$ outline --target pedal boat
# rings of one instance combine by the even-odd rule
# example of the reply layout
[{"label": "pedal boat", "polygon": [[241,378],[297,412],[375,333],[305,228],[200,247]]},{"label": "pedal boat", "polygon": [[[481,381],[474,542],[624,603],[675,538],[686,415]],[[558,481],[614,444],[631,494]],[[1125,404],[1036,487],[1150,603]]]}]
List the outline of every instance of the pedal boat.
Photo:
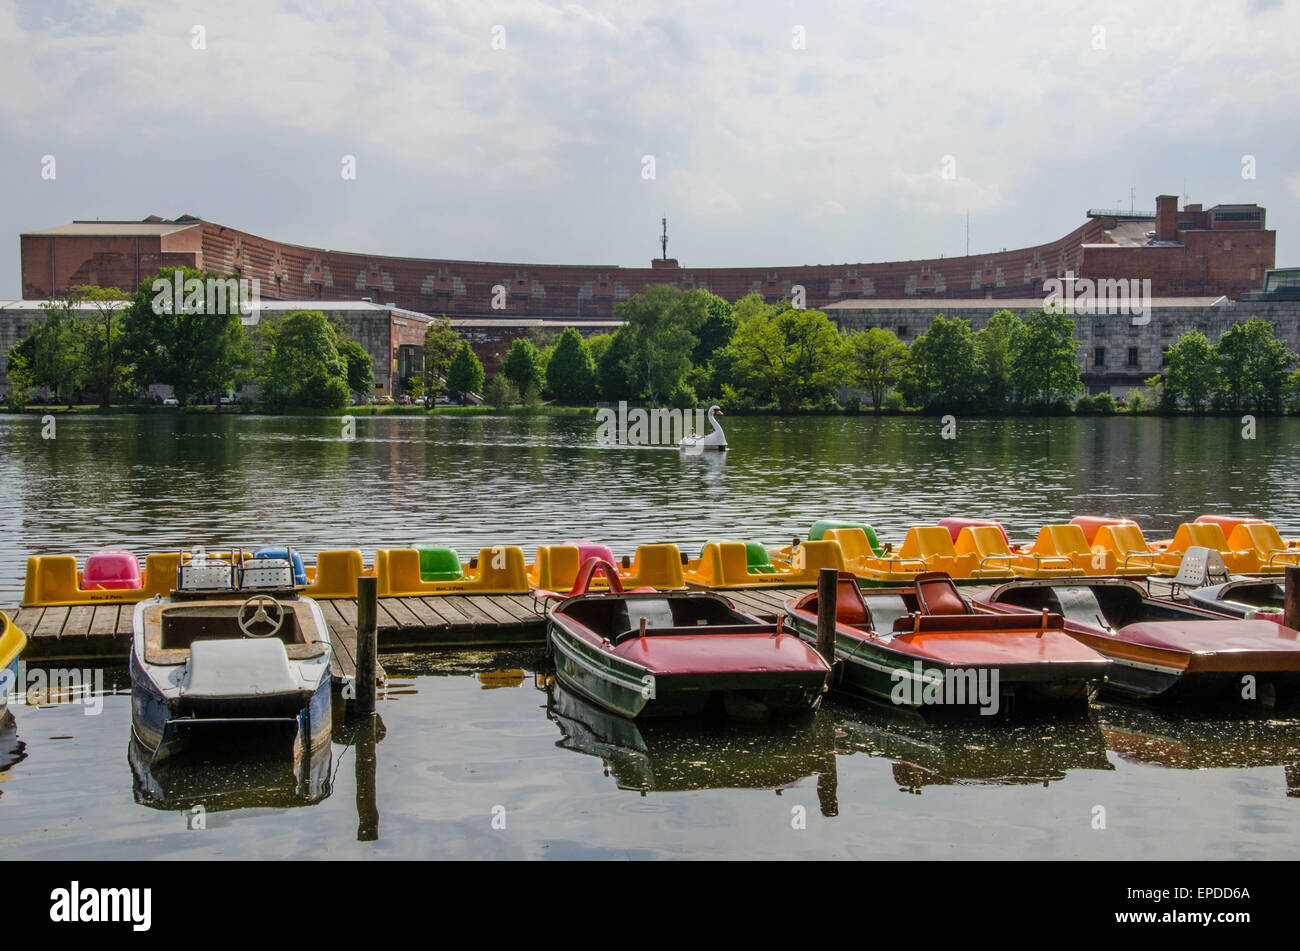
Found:
[{"label": "pedal boat", "polygon": [[788,563],[774,564],[768,549],[759,542],[730,539],[711,540],[703,545],[699,559],[689,560],[682,570],[683,579],[687,587],[709,589],[816,586],[820,568],[829,567],[840,571],[845,569],[844,558],[839,542],[831,540],[829,536],[821,540],[803,542],[793,550]]},{"label": "pedal boat", "polygon": [[[975,613],[946,573],[935,572],[919,575],[911,587],[860,589],[853,574],[841,573],[837,586],[834,687],[848,693],[909,708],[957,707],[971,709],[981,704],[977,683],[996,684],[998,707],[1009,695],[1014,701],[1086,703],[1107,672],[1108,660],[1065,633],[1062,616],[1045,612],[1014,618]],[[786,602],[787,613],[798,635],[809,643],[816,643],[819,595],[815,592]],[[938,699],[926,687],[952,683],[955,689],[940,689]]]},{"label": "pedal boat", "polygon": [[6,716],[9,694],[18,690],[23,686],[18,683],[18,668],[19,658],[28,641],[24,632],[15,625],[6,614],[0,612],[0,720]]},{"label": "pedal boat", "polygon": [[[554,659],[557,679],[565,688],[623,717],[641,719],[721,712],[743,720],[807,713],[820,705],[830,668],[818,653],[778,624],[769,624],[735,609],[730,601],[712,592],[624,590],[612,565],[593,558],[585,563],[575,588],[567,595],[553,595],[558,601],[548,612],[547,646]],[[608,590],[594,590],[589,582],[598,567],[610,582]]]},{"label": "pedal boat", "polygon": [[[614,565],[624,588],[648,587],[661,590],[673,590],[685,587],[682,555],[675,544],[649,544],[638,546],[632,559],[626,556],[618,563],[609,547],[591,541],[571,540],[561,545],[543,545],[538,547],[534,561],[528,566],[527,575],[530,588],[542,592],[567,590],[572,587],[586,561],[594,557]],[[592,587],[607,588],[608,583],[602,571],[591,578]]]},{"label": "pedal boat", "polygon": [[197,550],[178,570],[177,585],[169,597],[158,596],[136,604],[133,617],[133,642],[130,660],[133,734],[153,763],[193,745],[208,744],[219,747],[224,739],[245,745],[282,743],[298,759],[328,743],[331,730],[330,632],[318,603],[297,593],[289,559],[222,559]]},{"label": "pedal boat", "polygon": [[977,607],[1006,616],[1037,616],[1046,611],[1064,616],[1067,633],[1113,661],[1104,690],[1115,695],[1140,698],[1213,697],[1242,699],[1246,675],[1254,675],[1259,698],[1292,690],[1300,683],[1300,634],[1271,621],[1230,619],[1199,607],[1151,596],[1142,586],[1128,579],[1086,579],[1020,580],[1004,584],[976,599]]}]

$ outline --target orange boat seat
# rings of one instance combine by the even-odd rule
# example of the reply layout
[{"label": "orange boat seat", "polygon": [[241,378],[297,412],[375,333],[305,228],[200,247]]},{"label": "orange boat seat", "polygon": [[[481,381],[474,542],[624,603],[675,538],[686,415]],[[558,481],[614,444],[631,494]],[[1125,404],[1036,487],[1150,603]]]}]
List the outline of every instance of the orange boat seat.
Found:
[{"label": "orange boat seat", "polygon": [[942,572],[930,572],[918,575],[915,580],[915,587],[918,603],[923,614],[935,616],[946,615],[964,615],[970,613],[970,609],[959,593],[950,576]]}]

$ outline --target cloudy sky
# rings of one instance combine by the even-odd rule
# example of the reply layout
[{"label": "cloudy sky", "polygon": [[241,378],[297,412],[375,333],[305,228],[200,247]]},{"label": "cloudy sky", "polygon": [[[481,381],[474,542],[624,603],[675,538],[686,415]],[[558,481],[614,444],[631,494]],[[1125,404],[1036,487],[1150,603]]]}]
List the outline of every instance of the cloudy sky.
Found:
[{"label": "cloudy sky", "polygon": [[[659,218],[669,218],[670,253],[688,267],[876,261],[964,253],[968,210],[972,253],[1054,240],[1083,222],[1086,209],[1099,206],[1152,209],[1156,193],[1187,194],[1192,202],[1260,202],[1278,233],[1278,264],[1300,265],[1299,0],[1076,2],[927,3],[510,3],[221,1],[213,4],[0,0],[0,170],[7,184],[0,219],[8,261],[0,270],[0,299],[19,294],[18,233],[81,218],[129,219],[190,213],[272,238],[341,250],[462,259],[644,266],[658,251]],[[42,179],[43,157],[54,156],[55,178]],[[356,179],[341,175],[346,155],[355,157]],[[1242,177],[1246,156],[1253,157],[1254,178]]]}]

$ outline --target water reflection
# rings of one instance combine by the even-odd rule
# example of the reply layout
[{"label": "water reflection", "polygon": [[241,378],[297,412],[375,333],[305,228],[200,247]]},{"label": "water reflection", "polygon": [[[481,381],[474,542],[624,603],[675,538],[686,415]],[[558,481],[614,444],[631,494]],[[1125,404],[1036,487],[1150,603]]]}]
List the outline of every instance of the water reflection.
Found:
[{"label": "water reflection", "polygon": [[288,808],[315,804],[328,797],[332,787],[332,752],[329,744],[298,759],[266,753],[255,755],[241,749],[221,749],[198,755],[181,754],[152,764],[150,753],[132,736],[128,749],[128,761],[132,770],[134,799],[139,804],[160,810],[189,811],[200,805],[205,813],[253,808]]},{"label": "water reflection", "polygon": [[754,725],[727,720],[648,721],[642,724],[609,713],[583,700],[548,677],[538,681],[547,694],[546,714],[560,729],[559,747],[600,759],[605,773],[619,788],[643,793],[711,789],[762,789],[779,791],[815,782],[823,816],[837,815],[835,737],[832,720],[826,715],[812,715],[782,724]]},{"label": "water reflection", "polygon": [[848,753],[859,753],[893,760],[893,775],[901,792],[920,794],[925,786],[1048,784],[1065,780],[1071,770],[1111,770],[1104,732],[1087,717],[1026,719],[1014,722],[962,719],[949,722],[937,721],[914,712],[865,702],[839,718],[840,745]]},{"label": "water reflection", "polygon": [[1285,795],[1300,799],[1300,721],[1287,717],[1272,717],[1237,710],[1179,706],[1141,707],[1108,703],[1098,707],[1096,716],[1109,748],[1126,760],[1186,770],[1283,766]]}]

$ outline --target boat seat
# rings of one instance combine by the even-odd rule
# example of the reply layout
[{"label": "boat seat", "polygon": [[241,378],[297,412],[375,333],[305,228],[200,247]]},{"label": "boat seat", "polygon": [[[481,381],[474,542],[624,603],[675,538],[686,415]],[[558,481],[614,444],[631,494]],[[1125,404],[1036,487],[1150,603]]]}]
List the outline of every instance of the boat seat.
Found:
[{"label": "boat seat", "polygon": [[184,696],[217,699],[233,697],[261,696],[296,692],[302,688],[289,667],[284,643],[273,638],[261,639],[250,638],[238,640],[216,640],[196,641],[190,649],[189,679],[182,689]]},{"label": "boat seat", "polygon": [[1064,629],[1064,620],[1061,615],[1049,613],[1044,621],[1043,615],[988,615],[982,614],[938,616],[916,615],[900,617],[893,623],[893,634],[919,633],[933,633],[1057,630]]},{"label": "boat seat", "polygon": [[855,577],[840,577],[837,584],[836,617],[837,623],[864,628],[868,627],[870,622],[870,614]]},{"label": "boat seat", "polygon": [[1070,621],[1092,627],[1109,625],[1110,623],[1094,591],[1087,586],[1064,586],[1051,588],[1051,595],[1055,598],[1057,611]]},{"label": "boat seat", "polygon": [[[159,666],[177,666],[186,663],[190,656],[190,648],[173,648],[167,649],[147,647],[145,653],[145,659],[148,664]],[[288,660],[298,661],[314,659],[326,652],[326,646],[321,641],[310,643],[296,643],[284,645]]]},{"label": "boat seat", "polygon": [[922,614],[930,616],[953,615],[966,615],[971,613],[969,607],[961,596],[952,580],[945,572],[929,572],[917,575],[914,583],[918,602]]},{"label": "boat seat", "polygon": [[615,630],[621,628],[624,633],[639,630],[643,618],[647,628],[670,628],[675,626],[671,605],[668,599],[652,598],[623,600],[615,613]]},{"label": "boat seat", "polygon": [[144,586],[139,564],[133,553],[125,549],[101,549],[88,557],[83,575],[84,590],[139,590]]}]

